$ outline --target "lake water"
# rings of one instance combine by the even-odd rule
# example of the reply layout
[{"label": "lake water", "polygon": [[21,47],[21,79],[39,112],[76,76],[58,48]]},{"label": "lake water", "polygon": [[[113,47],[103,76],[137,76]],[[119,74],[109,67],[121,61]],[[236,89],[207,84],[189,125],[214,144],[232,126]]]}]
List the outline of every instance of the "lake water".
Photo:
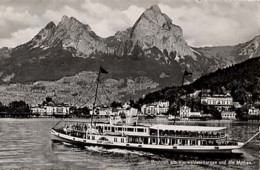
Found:
[{"label": "lake water", "polygon": [[[148,169],[178,169],[182,170],[187,169],[241,169],[246,170],[259,169],[259,140],[255,139],[242,149],[243,156],[239,157],[232,157],[224,159],[213,158],[203,159],[196,157],[185,156],[176,158],[175,156],[151,154],[147,152],[131,151],[120,149],[105,149],[101,147],[89,147],[84,149],[57,143],[52,143],[51,139],[50,130],[59,120],[57,119],[0,119],[0,169],[24,168],[37,169]],[[228,133],[229,137],[245,142],[247,140],[258,131],[259,123],[235,122],[227,122],[213,121],[211,122],[194,122],[182,123],[178,122],[178,124],[205,125],[214,126],[223,126],[228,127]],[[170,123],[163,119],[155,119],[150,122],[157,123]]]}]

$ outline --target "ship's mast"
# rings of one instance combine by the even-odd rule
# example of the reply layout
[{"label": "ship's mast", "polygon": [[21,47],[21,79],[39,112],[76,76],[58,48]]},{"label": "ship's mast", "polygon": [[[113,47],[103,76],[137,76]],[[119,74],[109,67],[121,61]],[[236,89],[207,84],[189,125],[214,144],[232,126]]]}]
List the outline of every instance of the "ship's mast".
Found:
[{"label": "ship's mast", "polygon": [[99,69],[98,76],[96,80],[96,89],[94,99],[92,111],[91,120],[91,127],[93,122],[93,117],[95,109],[95,108],[97,97],[99,84],[100,70],[102,69]]},{"label": "ship's mast", "polygon": [[98,95],[98,91],[99,85],[101,86],[103,90],[104,90],[100,82],[100,77],[101,73],[106,74],[108,73],[105,69],[100,66],[99,69],[98,75],[96,81],[96,88],[95,92],[93,105],[91,117],[91,128],[92,126],[94,113],[96,105],[96,102],[98,98],[97,95]]},{"label": "ship's mast", "polygon": [[[182,87],[184,84],[185,76],[192,75],[192,73],[188,72],[185,67],[185,70],[183,74],[181,85],[180,87]],[[176,114],[179,109],[180,101],[180,97],[178,94],[177,99],[178,97],[177,106],[177,111],[175,111],[174,119],[174,123],[172,124],[175,124],[176,120]]]}]

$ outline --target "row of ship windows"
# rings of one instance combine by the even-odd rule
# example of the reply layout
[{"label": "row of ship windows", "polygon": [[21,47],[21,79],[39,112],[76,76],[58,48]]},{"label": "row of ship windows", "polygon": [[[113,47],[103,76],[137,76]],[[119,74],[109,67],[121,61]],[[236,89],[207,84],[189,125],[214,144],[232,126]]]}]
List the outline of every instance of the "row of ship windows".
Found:
[{"label": "row of ship windows", "polygon": [[[121,138],[121,143],[124,143],[124,138]],[[117,138],[114,138],[114,142],[117,142]],[[93,137],[91,139],[94,140],[95,140],[95,136],[91,136]],[[87,139],[91,140],[90,139],[90,136],[87,136]]]},{"label": "row of ship windows", "polygon": [[[121,138],[121,143],[124,143],[124,138]],[[117,138],[114,138],[114,142],[117,142]]]},{"label": "row of ship windows", "polygon": [[[95,136],[92,136],[92,140],[95,140]],[[86,138],[90,140],[90,136],[86,136],[88,137]]]},{"label": "row of ship windows", "polygon": [[143,128],[129,128],[115,127],[110,127],[104,126],[104,130],[118,131],[122,131],[135,132],[147,132],[147,130]]}]

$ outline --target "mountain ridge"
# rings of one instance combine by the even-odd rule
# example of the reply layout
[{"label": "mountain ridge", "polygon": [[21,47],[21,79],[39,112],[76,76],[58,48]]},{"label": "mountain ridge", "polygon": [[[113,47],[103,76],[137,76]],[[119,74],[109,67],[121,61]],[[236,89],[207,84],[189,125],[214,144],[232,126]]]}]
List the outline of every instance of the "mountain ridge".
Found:
[{"label": "mountain ridge", "polygon": [[188,78],[186,83],[190,83],[202,76],[211,72],[215,71],[219,68],[224,68],[242,62],[259,54],[259,44],[260,40],[258,36],[254,39],[236,46],[212,47],[208,47],[200,48],[190,47],[183,37],[183,32],[180,26],[175,25],[172,21],[166,14],[162,13],[157,4],[144,11],[132,27],[130,27],[125,30],[116,32],[115,35],[105,38],[101,38],[93,31],[89,25],[82,23],[73,17],[63,16],[60,22],[56,25],[51,21],[31,40],[12,49],[0,49],[0,84],[12,84],[19,83],[28,84],[40,81],[56,81],[68,76],[73,76],[85,71],[97,72],[100,65],[106,68],[110,73],[108,78],[115,77],[122,79],[134,79],[137,77],[144,76],[157,86],[150,89],[143,89],[146,91],[152,91],[169,86],[180,84],[184,70],[186,69],[194,74]]},{"label": "mountain ridge", "polygon": [[168,100],[173,103],[177,101],[181,96],[186,96],[193,93],[197,90],[204,91],[210,91],[210,94],[226,94],[227,92],[231,94],[235,102],[239,102],[240,104],[244,104],[250,102],[256,102],[260,100],[260,74],[259,70],[260,64],[260,56],[247,60],[233,66],[228,67],[223,69],[219,69],[215,72],[211,73],[201,77],[189,85],[168,87],[155,92],[149,93],[144,97],[143,102],[148,103],[160,100]]}]

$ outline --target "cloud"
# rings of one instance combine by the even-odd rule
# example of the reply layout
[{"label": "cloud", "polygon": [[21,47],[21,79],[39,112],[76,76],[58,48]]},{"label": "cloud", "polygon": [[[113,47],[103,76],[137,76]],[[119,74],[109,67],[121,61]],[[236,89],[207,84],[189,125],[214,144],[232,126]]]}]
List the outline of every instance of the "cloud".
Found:
[{"label": "cloud", "polygon": [[124,11],[122,11],[129,19],[131,23],[131,25],[133,25],[145,10],[144,8],[141,8],[134,5],[130,5],[132,6],[128,6],[130,7]]},{"label": "cloud", "polygon": [[119,9],[114,9],[106,5],[89,0],[85,0],[81,5],[79,9],[76,9],[66,5],[62,7],[58,10],[48,10],[44,13],[43,17],[46,21],[51,20],[57,23],[60,21],[62,16],[66,15],[70,17],[72,16],[76,18],[80,21],[84,23],[89,25],[93,30],[98,35],[102,37],[107,37],[112,35],[119,30],[123,30],[133,25],[138,18],[145,9],[135,6],[131,5],[126,10],[122,11],[118,10]]},{"label": "cloud", "polygon": [[170,5],[161,3],[159,5],[163,12],[172,18],[174,23],[182,27],[184,34],[185,39],[188,41],[189,45],[195,46],[216,45],[233,45],[250,40],[250,39],[260,33],[260,22],[259,18],[260,14],[260,6],[257,4],[242,2],[229,2],[222,1],[218,2],[212,1],[208,3],[204,1],[204,3],[186,3],[174,5]]},{"label": "cloud", "polygon": [[[134,0],[132,1],[126,0],[60,0],[56,1],[52,0],[37,1],[33,0],[6,0],[0,3],[0,46],[8,46],[9,44],[14,46],[27,41],[34,36],[29,31],[27,37],[22,33],[28,30],[36,30],[45,26],[48,22],[53,21],[58,25],[63,15],[72,16],[76,18],[83,23],[88,24],[97,35],[104,37],[113,35],[116,31],[123,30],[132,26],[144,10],[157,2],[162,11],[172,18],[174,24],[181,26],[184,34],[184,38],[188,41],[189,45],[195,46],[216,45],[232,45],[247,41],[256,35],[260,33],[260,3],[243,1],[230,1],[182,0],[146,0],[140,1]],[[20,39],[23,34],[24,36],[24,41]],[[36,34],[37,32],[31,31]]]},{"label": "cloud", "polygon": [[40,30],[42,28],[38,27],[33,27],[35,28],[28,28],[16,31],[16,32],[11,33],[11,36],[7,38],[1,38],[0,40],[0,44],[3,46],[10,47],[14,47],[18,45],[18,44],[22,44],[27,42],[33,38]]},{"label": "cloud", "polygon": [[141,8],[136,6],[129,6],[129,8],[123,11],[118,10],[107,6],[100,3],[94,3],[90,0],[86,0],[84,4],[83,3],[82,8],[88,11],[88,17],[94,22],[90,23],[90,25],[97,34],[103,37],[106,37],[115,34],[115,32],[122,30],[124,30],[129,27],[131,27],[141,14],[141,13],[145,10]]},{"label": "cloud", "polygon": [[14,22],[19,24],[28,25],[39,25],[41,19],[36,15],[34,15],[30,13],[27,11],[20,12],[16,10],[12,7],[0,6],[0,21],[1,26],[2,26],[8,22]]},{"label": "cloud", "polygon": [[56,23],[60,22],[63,15],[66,15],[71,17],[72,16],[83,22],[85,17],[85,13],[71,7],[67,5],[64,6],[57,10],[46,10],[44,14],[43,15],[44,20],[47,21],[52,21]]},{"label": "cloud", "polygon": [[13,47],[21,43],[23,43],[27,41],[34,36],[35,32],[35,27],[37,27],[41,25],[41,19],[39,16],[32,14],[27,11],[19,11],[15,9],[12,7],[8,7],[1,5],[0,6],[0,28],[1,26],[0,33],[0,47],[6,46],[11,47]]}]

